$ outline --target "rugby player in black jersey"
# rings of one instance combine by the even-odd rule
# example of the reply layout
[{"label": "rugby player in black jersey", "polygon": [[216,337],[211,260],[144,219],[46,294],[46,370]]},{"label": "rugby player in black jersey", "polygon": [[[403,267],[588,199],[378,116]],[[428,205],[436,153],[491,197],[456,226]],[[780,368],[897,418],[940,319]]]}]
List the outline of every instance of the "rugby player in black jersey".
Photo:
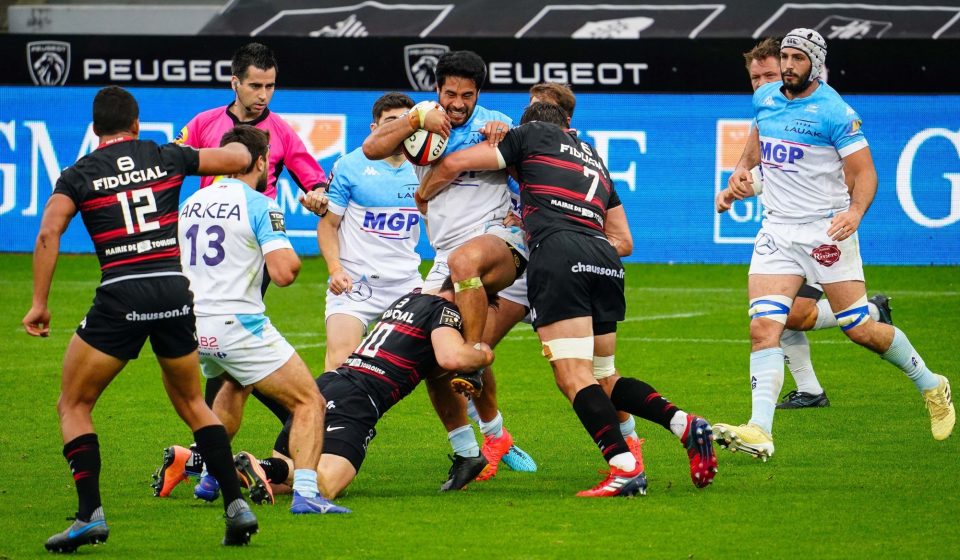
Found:
[{"label": "rugby player in black jersey", "polygon": [[211,473],[220,481],[226,513],[225,545],[244,545],[258,529],[257,520],[242,497],[233,464],[233,456],[225,429],[203,400],[199,382],[199,367],[192,293],[181,271],[177,233],[179,190],[186,175],[222,175],[238,173],[250,165],[251,155],[244,145],[235,142],[218,149],[199,149],[139,140],[139,106],[131,94],[120,87],[101,88],[93,100],[93,129],[99,138],[100,146],[63,171],[45,208],[34,251],[34,280],[32,306],[21,322],[31,336],[49,337],[51,316],[48,299],[62,235],[78,210],[95,247],[103,276],[92,305],[68,345],[64,360],[58,409],[64,444],[63,453],[72,471],[80,503],[72,526],[46,541],[48,551],[71,552],[81,545],[105,542],[109,536],[99,493],[100,450],[91,415],[98,398],[129,360],[136,358],[148,337],[163,373],[164,386],[175,409],[191,430]]},{"label": "rugby player in black jersey", "polygon": [[557,384],[611,467],[608,476],[598,485],[577,495],[591,498],[645,493],[646,485],[643,464],[630,451],[618,426],[616,410],[648,418],[679,434],[691,461],[691,477],[698,488],[712,483],[716,468],[711,427],[703,418],[683,412],[642,381],[617,375],[613,362],[617,322],[625,319],[624,272],[616,244],[629,232],[625,214],[608,171],[593,147],[567,128],[570,117],[555,104],[536,102],[526,109],[519,126],[508,133],[497,147],[482,144],[451,154],[435,165],[421,183],[421,190],[447,184],[466,169],[477,170],[513,167],[520,182],[522,215],[531,250],[528,268],[528,288],[534,324],[542,343],[544,356],[550,360]]},{"label": "rugby player in black jersey", "polygon": [[[458,399],[449,384],[448,372],[472,371],[491,365],[495,356],[486,343],[468,344],[462,336],[463,321],[454,300],[453,284],[448,276],[438,294],[425,294],[415,290],[393,303],[357,348],[340,367],[317,378],[316,382],[327,403],[323,451],[318,467],[318,485],[323,495],[332,500],[352,482],[364,461],[368,445],[376,434],[375,425],[386,412],[406,396],[423,380],[437,393]],[[288,438],[289,420],[277,439],[272,458],[258,461],[266,480],[253,480],[256,485],[273,484],[278,492],[289,483],[293,462],[289,459]],[[453,456],[453,463],[441,491],[462,489],[478,475],[488,463],[481,453],[478,457]]]}]

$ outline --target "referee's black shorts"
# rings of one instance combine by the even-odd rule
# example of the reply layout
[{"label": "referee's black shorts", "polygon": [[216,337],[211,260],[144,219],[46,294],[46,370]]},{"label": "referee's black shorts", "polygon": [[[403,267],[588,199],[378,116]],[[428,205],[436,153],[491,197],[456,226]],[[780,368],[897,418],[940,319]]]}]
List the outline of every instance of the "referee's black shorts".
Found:
[{"label": "referee's black shorts", "polygon": [[534,329],[563,320],[587,316],[592,317],[595,335],[605,334],[616,331],[616,323],[623,320],[625,315],[624,280],[624,268],[616,251],[605,238],[575,232],[561,231],[549,236],[532,249],[527,270],[528,294],[532,310]]}]

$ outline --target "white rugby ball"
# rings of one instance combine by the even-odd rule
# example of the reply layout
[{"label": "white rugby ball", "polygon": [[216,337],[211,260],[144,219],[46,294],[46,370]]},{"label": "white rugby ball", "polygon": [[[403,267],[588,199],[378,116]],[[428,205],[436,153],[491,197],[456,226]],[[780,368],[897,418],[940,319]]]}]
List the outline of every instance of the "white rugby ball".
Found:
[{"label": "white rugby ball", "polygon": [[403,150],[404,154],[409,161],[415,165],[424,166],[431,164],[439,158],[443,153],[447,144],[447,139],[439,134],[428,131],[424,129],[419,129],[403,141]]}]

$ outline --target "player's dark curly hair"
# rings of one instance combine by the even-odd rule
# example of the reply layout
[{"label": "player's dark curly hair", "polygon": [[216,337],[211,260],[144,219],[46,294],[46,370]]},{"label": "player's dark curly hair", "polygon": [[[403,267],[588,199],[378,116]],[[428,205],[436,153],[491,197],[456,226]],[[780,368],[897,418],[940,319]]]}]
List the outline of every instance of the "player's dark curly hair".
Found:
[{"label": "player's dark curly hair", "polygon": [[401,108],[409,109],[415,105],[414,101],[407,95],[399,92],[390,92],[383,95],[375,101],[372,109],[373,121],[374,123],[378,122],[383,113],[389,110]]},{"label": "player's dark curly hair", "polygon": [[259,157],[267,158],[269,146],[269,133],[249,125],[238,125],[224,134],[219,145],[222,147],[232,142],[237,142],[243,144],[248,150],[251,155],[251,163],[243,173],[248,173],[253,170]]},{"label": "player's dark curly hair", "polygon": [[438,60],[435,70],[436,80],[438,87],[442,87],[447,77],[459,77],[473,80],[475,85],[478,90],[484,86],[486,75],[486,66],[482,58],[473,51],[463,50],[459,51],[453,51],[443,54]]},{"label": "player's dark curly hair", "polygon": [[568,126],[569,119],[566,112],[559,106],[551,103],[543,102],[536,102],[527,107],[521,118],[521,124],[534,121],[547,122],[565,128]]},{"label": "player's dark curly hair", "polygon": [[234,53],[231,64],[231,68],[232,74],[242,81],[246,78],[248,69],[251,65],[261,70],[278,69],[277,63],[273,53],[268,47],[260,43],[253,42],[245,45],[241,47]]},{"label": "player's dark curly hair", "polygon": [[131,130],[135,122],[139,117],[139,108],[136,99],[126,90],[117,86],[107,86],[98,91],[93,101],[93,130],[99,136],[103,136]]}]

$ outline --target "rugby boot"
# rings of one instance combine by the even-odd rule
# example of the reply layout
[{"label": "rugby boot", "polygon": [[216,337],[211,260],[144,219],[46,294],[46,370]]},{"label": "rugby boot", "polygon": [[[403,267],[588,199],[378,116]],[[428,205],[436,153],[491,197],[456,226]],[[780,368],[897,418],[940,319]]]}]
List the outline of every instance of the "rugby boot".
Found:
[{"label": "rugby boot", "polygon": [[485,436],[481,452],[486,459],[488,464],[476,478],[476,480],[481,481],[488,480],[496,475],[500,462],[504,455],[508,453],[513,444],[513,439],[509,432],[504,428],[500,437],[489,436]]},{"label": "rugby boot", "polygon": [[879,316],[878,321],[885,324],[893,325],[890,303],[891,298],[881,293],[879,293],[869,298],[869,302],[874,303],[877,307]]},{"label": "rugby boot", "polygon": [[737,426],[719,423],[712,426],[718,444],[732,452],[742,451],[756,458],[760,458],[765,462],[774,452],[774,447],[772,436],[760,427],[750,423]]},{"label": "rugby boot", "polygon": [[629,450],[637,462],[640,466],[641,470],[643,470],[642,444],[646,441],[634,436],[632,436],[625,438]]},{"label": "rugby boot", "polygon": [[[240,504],[239,511],[235,511],[232,515],[229,513],[224,514],[225,520],[225,533],[222,541],[222,545],[227,546],[242,546],[248,544],[251,536],[258,532],[258,522],[255,515],[249,508],[246,503],[239,499],[234,502]],[[231,509],[235,506],[231,505]]]},{"label": "rugby boot", "polygon": [[167,497],[177,485],[189,479],[186,469],[187,460],[191,458],[192,453],[189,449],[175,445],[164,448],[163,457],[163,463],[152,476],[154,481],[151,485],[154,490],[154,496],[159,497]]},{"label": "rugby boot", "polygon": [[790,409],[811,408],[830,407],[830,402],[825,393],[814,394],[793,390],[784,396],[780,403],[776,405],[775,409]]},{"label": "rugby boot", "polygon": [[49,552],[64,553],[73,553],[80,546],[88,544],[94,545],[107,542],[109,530],[104,518],[102,507],[95,510],[88,521],[83,521],[78,518],[67,518],[74,521],[66,530],[51,537],[45,542],[45,547]]},{"label": "rugby boot", "polygon": [[711,484],[717,472],[717,459],[713,447],[714,436],[710,425],[704,418],[691,414],[687,414],[687,424],[681,442],[687,451],[690,464],[690,472],[691,480],[697,488],[703,488]]},{"label": "rugby boot", "polygon": [[272,487],[262,467],[253,455],[245,451],[241,451],[234,457],[234,465],[240,476],[242,484],[248,488],[251,501],[261,506],[265,502],[272,505],[274,502],[274,497]]},{"label": "rugby boot", "polygon": [[638,462],[634,470],[629,472],[611,466],[606,478],[594,487],[577,493],[577,497],[609,497],[622,496],[626,497],[646,494],[647,482],[642,464]]},{"label": "rugby boot", "polygon": [[469,398],[476,398],[481,394],[483,389],[482,370],[465,373],[456,373],[454,377],[451,381],[451,386],[455,392],[462,394]]},{"label": "rugby boot", "polygon": [[481,453],[476,457],[467,457],[456,454],[448,457],[452,460],[452,465],[448,472],[448,480],[440,487],[440,491],[460,490],[463,489],[480,474],[487,465],[487,460]]},{"label": "rugby boot", "polygon": [[214,502],[219,496],[219,483],[211,474],[203,474],[194,489],[194,497],[208,502]]},{"label": "rugby boot", "polygon": [[510,449],[501,459],[502,463],[511,470],[519,472],[537,472],[537,464],[531,456],[523,450],[514,444]]},{"label": "rugby boot", "polygon": [[298,491],[294,491],[292,503],[290,510],[292,514],[341,514],[352,513],[350,509],[338,505],[318,494],[314,497],[310,498],[301,495]]},{"label": "rugby boot", "polygon": [[956,417],[949,380],[945,376],[935,374],[940,381],[937,387],[922,392],[931,420],[931,429],[933,436],[936,440],[944,440],[950,436],[955,425]]}]

